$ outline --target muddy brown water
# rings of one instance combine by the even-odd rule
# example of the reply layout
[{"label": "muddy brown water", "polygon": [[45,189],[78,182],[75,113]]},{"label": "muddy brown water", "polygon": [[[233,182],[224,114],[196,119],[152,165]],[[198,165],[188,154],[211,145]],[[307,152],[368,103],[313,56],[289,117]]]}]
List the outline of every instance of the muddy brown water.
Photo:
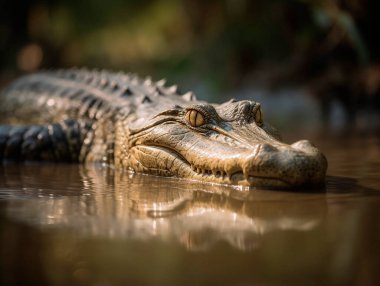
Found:
[{"label": "muddy brown water", "polygon": [[328,157],[329,165],[326,187],[319,190],[276,191],[260,190],[244,190],[185,181],[125,173],[97,166],[82,166],[58,164],[9,164],[0,166],[0,285],[380,285],[380,138],[365,136],[315,139],[316,143]]}]

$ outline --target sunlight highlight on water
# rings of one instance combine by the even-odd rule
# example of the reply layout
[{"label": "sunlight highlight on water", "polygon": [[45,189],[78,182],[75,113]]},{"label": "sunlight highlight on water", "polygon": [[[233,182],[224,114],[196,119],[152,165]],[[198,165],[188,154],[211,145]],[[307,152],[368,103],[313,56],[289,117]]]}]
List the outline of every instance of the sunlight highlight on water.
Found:
[{"label": "sunlight highlight on water", "polygon": [[[380,217],[379,156],[375,157],[379,140],[345,140],[345,150],[340,149],[341,140],[331,141],[322,146],[329,159],[330,167],[325,189],[317,190],[279,191],[257,190],[242,190],[221,186],[121,172],[110,168],[57,164],[8,164],[0,167],[0,217],[3,222],[0,232],[0,250],[6,254],[1,256],[0,285],[8,285],[10,281],[32,281],[39,285],[66,285],[70,283],[94,283],[102,280],[105,284],[121,285],[125,282],[137,281],[144,284],[156,277],[158,285],[178,284],[185,285],[193,284],[192,276],[202,277],[201,281],[210,281],[212,277],[221,284],[264,283],[270,285],[291,283],[295,285],[341,285],[354,281],[373,283],[380,263],[380,232],[378,221]],[[38,261],[32,271],[27,271],[23,279],[17,275],[19,269],[30,269],[31,256]],[[320,277],[311,283],[309,277]]]}]

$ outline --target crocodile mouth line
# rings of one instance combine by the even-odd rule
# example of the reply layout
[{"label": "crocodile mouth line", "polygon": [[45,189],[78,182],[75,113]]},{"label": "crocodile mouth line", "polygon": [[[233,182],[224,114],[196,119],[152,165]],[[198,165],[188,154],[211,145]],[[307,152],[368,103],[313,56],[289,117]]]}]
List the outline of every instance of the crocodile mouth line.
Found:
[{"label": "crocodile mouth line", "polygon": [[205,168],[201,168],[194,165],[189,162],[184,156],[180,154],[176,151],[170,148],[159,145],[145,145],[144,148],[150,148],[158,150],[161,152],[164,152],[177,160],[180,160],[182,165],[186,166],[187,171],[191,173],[193,176],[187,179],[194,179],[199,181],[203,181],[211,178],[215,180],[216,183],[227,184],[235,184],[237,185],[245,182],[245,184],[250,185],[259,181],[265,181],[273,183],[282,187],[286,187],[291,185],[286,181],[277,177],[272,176],[244,174],[243,170],[233,172],[229,174],[226,170],[214,170]]}]

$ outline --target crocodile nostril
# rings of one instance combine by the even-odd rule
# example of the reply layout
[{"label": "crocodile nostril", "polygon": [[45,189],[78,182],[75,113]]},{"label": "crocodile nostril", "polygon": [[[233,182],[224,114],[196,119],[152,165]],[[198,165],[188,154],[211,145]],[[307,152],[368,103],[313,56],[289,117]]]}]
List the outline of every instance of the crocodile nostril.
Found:
[{"label": "crocodile nostril", "polygon": [[302,140],[298,141],[292,144],[291,147],[296,148],[294,149],[298,149],[302,151],[309,150],[313,148],[315,148],[315,147],[310,141],[306,140]]},{"label": "crocodile nostril", "polygon": [[260,147],[260,152],[261,152],[269,153],[274,152],[279,150],[275,147],[269,144],[265,143],[263,144],[261,144]]}]

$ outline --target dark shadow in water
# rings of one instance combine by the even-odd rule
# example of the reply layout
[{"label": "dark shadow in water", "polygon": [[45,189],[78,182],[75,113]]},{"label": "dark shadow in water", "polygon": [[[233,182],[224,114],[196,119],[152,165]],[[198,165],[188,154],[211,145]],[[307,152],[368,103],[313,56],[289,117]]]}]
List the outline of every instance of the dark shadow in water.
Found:
[{"label": "dark shadow in water", "polygon": [[327,176],[326,181],[326,192],[330,194],[349,194],[365,196],[367,195],[380,196],[380,190],[373,189],[359,184],[357,179],[348,177],[338,176]]},{"label": "dark shadow in water", "polygon": [[108,285],[194,285],[194,272],[208,286],[212,281],[227,285],[248,283],[272,285],[284,284],[301,285],[346,285],[353,280],[372,283],[377,277],[367,275],[368,271],[375,274],[379,264],[379,230],[376,226],[380,212],[380,196],[378,191],[361,186],[353,179],[341,177],[327,177],[326,190],[315,192],[244,190],[173,179],[125,173],[107,168],[86,167],[71,165],[38,164],[34,165],[10,165],[0,167],[0,277],[0,285],[13,285],[19,283],[26,285],[71,285],[96,284],[101,281]]}]

